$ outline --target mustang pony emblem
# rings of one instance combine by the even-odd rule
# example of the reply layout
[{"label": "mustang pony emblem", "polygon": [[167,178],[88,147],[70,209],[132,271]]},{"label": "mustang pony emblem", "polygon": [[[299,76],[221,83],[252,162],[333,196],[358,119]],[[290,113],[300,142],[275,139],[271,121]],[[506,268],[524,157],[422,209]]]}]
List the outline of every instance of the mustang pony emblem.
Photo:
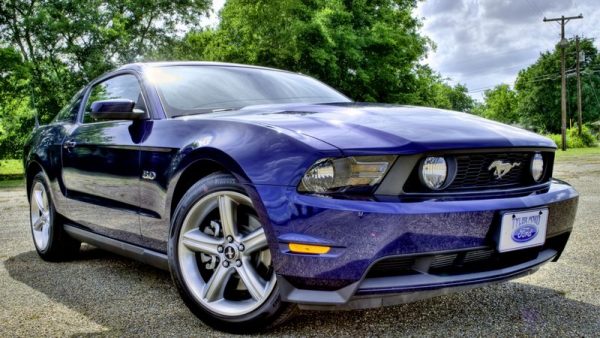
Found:
[{"label": "mustang pony emblem", "polygon": [[510,171],[511,169],[515,167],[520,166],[521,162],[508,163],[510,162],[505,162],[501,160],[497,160],[493,162],[492,162],[488,168],[488,170],[490,170],[495,169],[493,175],[494,175],[496,179],[500,179]]}]

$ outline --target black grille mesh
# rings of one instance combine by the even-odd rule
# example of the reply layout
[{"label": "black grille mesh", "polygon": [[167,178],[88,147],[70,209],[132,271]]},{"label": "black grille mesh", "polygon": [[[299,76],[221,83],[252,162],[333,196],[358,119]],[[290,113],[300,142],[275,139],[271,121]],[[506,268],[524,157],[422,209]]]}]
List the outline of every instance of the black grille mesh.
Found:
[{"label": "black grille mesh", "polygon": [[[462,155],[456,157],[457,167],[457,173],[454,180],[447,189],[448,191],[470,189],[516,187],[531,183],[530,174],[530,162],[532,157],[532,153],[495,153],[491,154],[480,154]],[[494,170],[489,167],[495,161],[503,161],[507,163],[519,163],[519,165],[513,168],[505,175],[498,179],[494,176]]]},{"label": "black grille mesh", "polygon": [[[535,259],[540,251],[550,248],[560,252],[564,247],[569,236],[569,232],[550,238],[548,238],[544,246],[519,250],[506,253],[500,253],[491,247],[458,252],[418,256],[403,256],[389,257],[381,260],[372,265],[367,275],[368,278],[377,277],[381,277],[398,276],[416,274],[420,273],[414,267],[421,266],[421,270],[425,269],[427,273],[438,275],[447,275],[494,270],[507,267],[526,262],[530,260]],[[419,261],[423,259],[429,261],[428,266],[423,266]]]}]

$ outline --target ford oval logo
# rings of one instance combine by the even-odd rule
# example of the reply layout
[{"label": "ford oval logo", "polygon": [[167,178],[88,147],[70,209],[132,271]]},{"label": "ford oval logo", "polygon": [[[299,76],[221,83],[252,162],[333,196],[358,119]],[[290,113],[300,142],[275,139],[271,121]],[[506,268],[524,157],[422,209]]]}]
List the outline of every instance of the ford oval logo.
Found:
[{"label": "ford oval logo", "polygon": [[520,242],[520,243],[529,241],[533,239],[537,235],[538,231],[537,227],[533,225],[523,225],[514,230],[512,234],[512,239],[516,242]]}]

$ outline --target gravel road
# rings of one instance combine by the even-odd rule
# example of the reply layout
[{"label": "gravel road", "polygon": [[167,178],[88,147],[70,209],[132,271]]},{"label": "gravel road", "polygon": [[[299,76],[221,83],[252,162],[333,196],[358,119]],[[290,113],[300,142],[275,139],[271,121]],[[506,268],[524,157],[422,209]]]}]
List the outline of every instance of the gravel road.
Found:
[{"label": "gravel road", "polygon": [[[409,304],[373,310],[338,312],[303,312],[270,334],[274,335],[309,336],[317,335],[354,336],[485,336],[598,336],[600,332],[600,208],[600,155],[586,157],[563,157],[557,165],[554,176],[570,181],[581,194],[578,214],[574,232],[560,262],[544,265],[536,274],[510,282]],[[27,204],[24,189],[3,189],[0,193],[0,337],[23,336],[207,336],[224,336],[204,325],[189,312],[177,295],[168,273],[85,245],[78,260],[66,263],[46,263],[37,257],[30,237]]]}]

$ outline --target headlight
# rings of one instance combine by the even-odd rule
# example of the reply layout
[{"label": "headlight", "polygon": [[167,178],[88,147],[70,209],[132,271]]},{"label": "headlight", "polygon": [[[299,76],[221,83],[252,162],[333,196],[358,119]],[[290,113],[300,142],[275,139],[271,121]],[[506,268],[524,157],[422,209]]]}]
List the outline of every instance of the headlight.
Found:
[{"label": "headlight", "polygon": [[346,188],[369,188],[379,183],[396,158],[396,156],[360,156],[334,159],[332,158],[322,159],[313,164],[305,174],[298,188],[299,191],[304,192],[324,193],[340,191]]},{"label": "headlight", "polygon": [[420,169],[420,178],[423,184],[428,188],[432,190],[438,190],[445,186],[446,180],[448,176],[448,166],[446,161],[444,157],[427,157],[422,163]]},{"label": "headlight", "polygon": [[544,162],[543,157],[538,151],[533,157],[531,164],[531,174],[534,181],[539,182],[541,179],[543,175],[544,169]]}]

